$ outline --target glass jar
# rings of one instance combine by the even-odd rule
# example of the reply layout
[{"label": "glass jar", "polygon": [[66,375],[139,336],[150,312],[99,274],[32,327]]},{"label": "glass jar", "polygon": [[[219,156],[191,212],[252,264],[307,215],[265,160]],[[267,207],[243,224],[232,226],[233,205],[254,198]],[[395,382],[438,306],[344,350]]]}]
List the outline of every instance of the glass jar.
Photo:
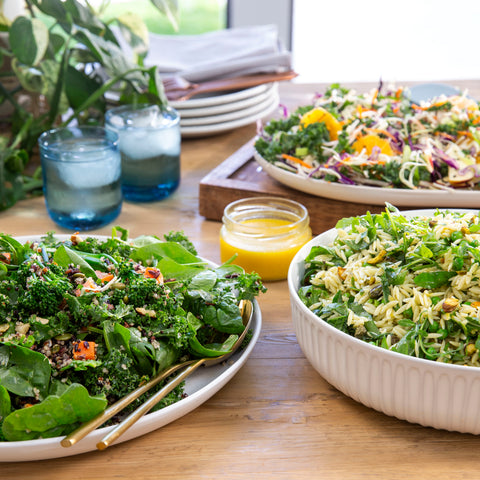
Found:
[{"label": "glass jar", "polygon": [[221,261],[225,262],[237,255],[232,263],[243,267],[247,273],[257,272],[264,281],[282,280],[287,278],[288,268],[294,256],[299,249],[312,238],[308,212],[304,206],[292,200],[273,197],[255,197],[239,200],[231,203],[225,208],[222,220],[223,224],[220,233],[220,251]]}]

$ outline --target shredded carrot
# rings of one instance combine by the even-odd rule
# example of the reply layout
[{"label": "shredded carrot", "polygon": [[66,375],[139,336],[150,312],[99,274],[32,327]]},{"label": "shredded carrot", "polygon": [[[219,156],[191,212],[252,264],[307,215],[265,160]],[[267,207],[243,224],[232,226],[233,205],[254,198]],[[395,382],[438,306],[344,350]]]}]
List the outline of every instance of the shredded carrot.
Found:
[{"label": "shredded carrot", "polygon": [[73,343],[73,360],[95,360],[96,356],[96,346],[95,342],[87,341],[79,341]]},{"label": "shredded carrot", "polygon": [[455,142],[455,137],[451,135],[444,132],[434,132],[434,135],[443,137],[445,139],[453,142],[454,140]]},{"label": "shredded carrot", "polygon": [[11,262],[11,253],[9,252],[0,252],[0,262],[7,263],[5,264],[10,264]]},{"label": "shredded carrot", "polygon": [[372,105],[376,102],[379,92],[379,91],[380,90],[376,89],[373,96],[372,101]]},{"label": "shredded carrot", "polygon": [[83,290],[88,291],[99,291],[100,289],[100,287],[90,278],[88,278],[83,285]]},{"label": "shredded carrot", "polygon": [[303,166],[307,168],[311,168],[313,167],[302,160],[298,158],[291,155],[285,154],[281,154],[282,158],[298,163]]},{"label": "shredded carrot", "polygon": [[388,130],[373,128],[368,128],[365,130],[372,132],[382,134],[388,137],[394,141],[396,141],[397,140],[394,135],[387,131]]},{"label": "shredded carrot", "polygon": [[457,134],[460,135],[461,135],[471,138],[473,137],[472,133],[469,131],[458,131]]},{"label": "shredded carrot", "polygon": [[161,272],[158,268],[154,267],[147,267],[142,275],[147,278],[151,278],[155,279],[158,283],[163,284],[163,276]]},{"label": "shredded carrot", "polygon": [[447,100],[443,100],[445,101],[440,101],[432,104],[430,105],[423,106],[423,107],[412,103],[412,108],[417,110],[426,111],[433,107],[439,107],[445,105],[447,102]]},{"label": "shredded carrot", "polygon": [[362,107],[361,105],[357,105],[357,114],[358,118],[362,118],[363,114],[363,113],[370,112],[375,112],[375,110],[374,109]]},{"label": "shredded carrot", "polygon": [[476,308],[480,307],[480,303],[479,301],[475,301],[471,303],[471,306],[475,308]]},{"label": "shredded carrot", "polygon": [[395,94],[395,97],[398,99],[400,99],[401,95],[402,95],[403,89],[401,86],[400,88],[398,88]]},{"label": "shredded carrot", "polygon": [[95,272],[97,276],[97,277],[102,283],[106,283],[110,281],[114,278],[114,275],[110,273],[107,273],[96,270]]}]

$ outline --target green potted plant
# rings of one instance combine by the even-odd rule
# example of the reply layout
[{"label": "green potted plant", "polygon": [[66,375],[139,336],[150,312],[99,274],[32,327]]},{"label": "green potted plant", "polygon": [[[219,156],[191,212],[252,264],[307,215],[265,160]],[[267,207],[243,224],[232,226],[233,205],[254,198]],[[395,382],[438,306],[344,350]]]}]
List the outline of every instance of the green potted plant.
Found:
[{"label": "green potted plant", "polygon": [[[143,64],[143,59],[148,51],[148,31],[141,18],[134,14],[123,15],[108,22],[101,20],[101,14],[109,0],[104,0],[96,11],[87,0],[84,5],[77,0],[25,0],[25,12],[11,21],[5,14],[6,0],[0,0],[0,31],[4,38],[0,46],[0,107],[9,108],[8,116],[0,120],[0,210],[7,209],[19,200],[41,192],[42,181],[39,167],[33,171],[31,160],[39,134],[55,126],[63,126],[73,123],[102,123],[106,105],[106,94],[115,88],[119,103],[140,101],[162,105],[166,103],[162,82],[156,67],[147,68]],[[177,9],[176,0],[149,0],[164,14],[171,17]],[[112,25],[116,25],[133,49],[134,58],[128,58],[122,50],[112,29]]]}]

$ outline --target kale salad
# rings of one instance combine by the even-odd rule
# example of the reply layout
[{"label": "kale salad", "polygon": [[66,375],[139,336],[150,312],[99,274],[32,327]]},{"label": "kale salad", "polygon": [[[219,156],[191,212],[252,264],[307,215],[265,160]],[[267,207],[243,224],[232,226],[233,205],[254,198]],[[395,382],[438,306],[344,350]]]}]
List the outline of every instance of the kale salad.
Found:
[{"label": "kale salad", "polygon": [[255,145],[257,152],[267,161],[279,168],[309,179],[326,181],[347,185],[361,185],[371,187],[406,189],[479,189],[480,182],[480,112],[478,103],[465,93],[449,96],[441,96],[418,105],[410,101],[408,88],[387,88],[380,82],[378,88],[363,94],[336,84],[329,87],[324,94],[318,94],[312,104],[301,106],[291,114],[285,113],[285,118],[271,121],[260,130]]},{"label": "kale salad", "polygon": [[[38,241],[21,242],[9,235],[0,235],[0,441],[21,441],[66,435],[159,372],[178,362],[193,358],[216,357],[228,352],[244,329],[239,303],[242,299],[251,300],[265,290],[257,274],[247,274],[238,266],[225,264],[216,268],[198,256],[194,246],[182,232],[170,232],[161,239],[155,236],[140,236],[130,241],[126,229],[114,227],[111,237],[82,237],[76,233],[67,240],[59,240],[51,231]],[[160,408],[178,401],[184,395],[181,384],[155,408]],[[136,408],[143,399],[138,399],[124,413]]]}]

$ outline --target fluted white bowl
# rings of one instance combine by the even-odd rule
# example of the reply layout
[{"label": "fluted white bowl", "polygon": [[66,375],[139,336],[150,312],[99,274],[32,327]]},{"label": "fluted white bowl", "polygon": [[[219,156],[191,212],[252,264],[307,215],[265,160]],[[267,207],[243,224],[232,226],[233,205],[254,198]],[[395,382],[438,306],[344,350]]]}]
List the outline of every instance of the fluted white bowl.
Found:
[{"label": "fluted white bowl", "polygon": [[343,393],[366,406],[406,421],[426,426],[465,433],[480,434],[480,368],[440,363],[408,356],[374,346],[340,331],[315,315],[303,304],[298,295],[304,272],[304,260],[314,245],[329,245],[336,236],[336,230],[332,229],[316,237],[299,250],[289,268],[288,281],[291,303],[293,324],[299,344],[307,359],[323,378]]}]

